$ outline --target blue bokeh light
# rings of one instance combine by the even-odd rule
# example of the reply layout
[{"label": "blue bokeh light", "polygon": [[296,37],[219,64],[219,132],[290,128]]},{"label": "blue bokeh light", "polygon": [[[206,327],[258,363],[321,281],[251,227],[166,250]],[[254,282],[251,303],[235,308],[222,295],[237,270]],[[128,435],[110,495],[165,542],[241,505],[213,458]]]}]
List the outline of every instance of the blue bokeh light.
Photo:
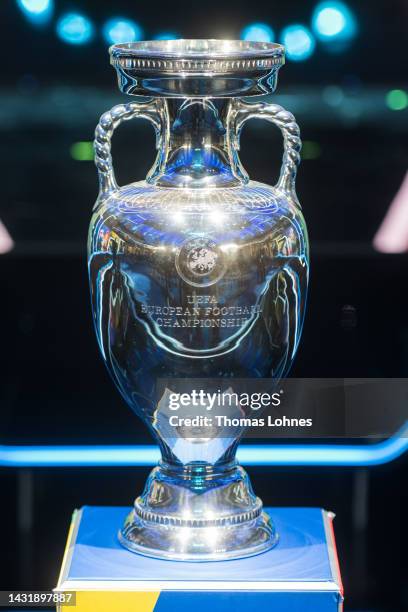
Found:
[{"label": "blue bokeh light", "polygon": [[155,40],[176,40],[180,38],[176,33],[168,32],[161,32],[154,37]]},{"label": "blue bokeh light", "polygon": [[275,37],[273,29],[267,24],[263,23],[255,23],[245,26],[241,32],[240,38],[247,41],[264,42],[273,42]]},{"label": "blue bokeh light", "polygon": [[345,3],[338,1],[332,2],[323,2],[317,5],[312,17],[312,27],[314,32],[319,39],[323,41],[345,41],[349,40],[355,36],[357,29],[356,19],[349,7]]},{"label": "blue bokeh light", "polygon": [[281,34],[281,43],[285,46],[287,58],[293,61],[303,61],[309,58],[313,53],[315,49],[316,43],[313,35],[308,28],[300,24],[293,24],[284,29]]},{"label": "blue bokeh light", "polygon": [[143,31],[140,25],[131,20],[120,17],[108,19],[103,28],[103,34],[106,41],[110,44],[117,44],[136,41],[143,39]]},{"label": "blue bokeh light", "polygon": [[19,7],[29,21],[35,24],[43,24],[49,22],[51,18],[54,11],[54,0],[16,0]]},{"label": "blue bokeh light", "polygon": [[76,13],[68,13],[60,18],[57,24],[57,35],[66,43],[77,45],[85,44],[93,38],[94,32],[94,28],[92,23],[86,16]]}]

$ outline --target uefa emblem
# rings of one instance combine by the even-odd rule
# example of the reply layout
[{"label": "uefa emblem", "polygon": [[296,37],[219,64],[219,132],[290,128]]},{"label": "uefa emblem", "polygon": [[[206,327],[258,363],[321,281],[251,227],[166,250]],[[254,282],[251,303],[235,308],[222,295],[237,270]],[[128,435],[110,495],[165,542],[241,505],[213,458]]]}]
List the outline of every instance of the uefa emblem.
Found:
[{"label": "uefa emblem", "polygon": [[184,281],[193,286],[200,287],[204,287],[212,285],[222,278],[225,272],[225,260],[222,252],[213,240],[203,237],[188,239],[177,252],[175,262],[177,271]]}]

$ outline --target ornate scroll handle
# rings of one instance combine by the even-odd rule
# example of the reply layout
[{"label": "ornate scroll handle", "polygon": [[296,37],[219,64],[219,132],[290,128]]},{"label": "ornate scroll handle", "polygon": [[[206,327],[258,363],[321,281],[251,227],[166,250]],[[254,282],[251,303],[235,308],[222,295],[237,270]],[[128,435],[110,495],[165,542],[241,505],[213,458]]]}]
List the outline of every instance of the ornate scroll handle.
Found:
[{"label": "ornate scroll handle", "polygon": [[228,132],[231,136],[233,149],[239,150],[240,134],[242,128],[244,124],[248,119],[257,118],[262,118],[271,122],[279,127],[283,136],[284,144],[284,149],[283,158],[280,175],[276,188],[289,194],[298,202],[295,190],[295,180],[300,159],[301,142],[300,135],[300,130],[293,115],[280,106],[275,104],[255,103],[247,103],[236,97],[232,102],[229,119],[229,128]]},{"label": "ornate scroll handle", "polygon": [[[142,118],[147,119],[154,125],[156,136],[156,148],[160,149],[162,128],[165,117],[164,107],[161,99],[155,99],[145,102],[132,102],[127,104],[114,106],[111,110],[104,113],[101,117],[95,131],[94,149],[95,153],[95,163],[98,169],[100,188],[100,196],[104,197],[114,191],[118,189],[112,164],[111,147],[111,140],[114,130],[124,121],[135,118]],[[168,134],[168,129],[164,131]]]}]

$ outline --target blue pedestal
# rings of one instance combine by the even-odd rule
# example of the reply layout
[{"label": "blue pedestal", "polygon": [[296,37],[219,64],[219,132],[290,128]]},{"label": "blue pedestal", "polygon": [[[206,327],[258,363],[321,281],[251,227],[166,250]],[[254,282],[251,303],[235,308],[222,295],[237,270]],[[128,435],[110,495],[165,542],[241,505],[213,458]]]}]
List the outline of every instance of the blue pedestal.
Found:
[{"label": "blue pedestal", "polygon": [[[264,609],[276,612],[338,612],[342,606],[342,587],[330,514],[318,508],[267,508],[280,536],[278,545],[270,551],[251,558],[229,561],[200,563],[160,561],[132,553],[121,547],[116,534],[130,509],[119,507],[85,507],[74,515],[57,590],[78,592],[75,612],[153,612],[172,612],[177,610],[215,612],[259,612]],[[61,611],[70,612],[71,608],[62,606]]]}]

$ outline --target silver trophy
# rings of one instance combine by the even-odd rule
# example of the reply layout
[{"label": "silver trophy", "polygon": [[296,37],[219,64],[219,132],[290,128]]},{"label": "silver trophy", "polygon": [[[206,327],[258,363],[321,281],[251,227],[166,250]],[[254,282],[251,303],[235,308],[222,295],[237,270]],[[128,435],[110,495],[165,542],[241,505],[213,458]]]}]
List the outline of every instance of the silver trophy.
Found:
[{"label": "silver trophy", "polygon": [[[228,428],[192,419],[209,415],[206,400],[186,402],[177,409],[172,405],[180,379],[188,389],[189,381],[223,381],[225,389],[233,390],[236,379],[268,378],[277,382],[291,367],[301,335],[308,280],[308,243],[305,223],[295,191],[295,177],[300,158],[299,129],[292,114],[275,104],[242,99],[274,92],[278,71],[284,62],[284,48],[278,44],[217,40],[176,40],[119,44],[110,48],[111,65],[116,69],[121,92],[144,98],[119,105],[102,115],[95,134],[95,159],[99,174],[100,192],[92,216],[89,235],[89,273],[94,323],[100,350],[110,374],[128,405],[145,422],[161,448],[162,459],[153,471],[120,532],[120,542],[129,550],[153,557],[195,561],[231,559],[258,554],[274,546],[278,536],[258,497],[254,494],[247,474],[236,462],[235,453],[244,428]],[[140,117],[151,122],[156,133],[157,157],[146,179],[119,188],[112,168],[111,136],[122,121]],[[275,187],[250,180],[238,157],[241,128],[250,118],[265,119],[279,127],[284,140],[283,166]],[[245,409],[236,401],[227,408],[232,417],[245,414]]]}]

